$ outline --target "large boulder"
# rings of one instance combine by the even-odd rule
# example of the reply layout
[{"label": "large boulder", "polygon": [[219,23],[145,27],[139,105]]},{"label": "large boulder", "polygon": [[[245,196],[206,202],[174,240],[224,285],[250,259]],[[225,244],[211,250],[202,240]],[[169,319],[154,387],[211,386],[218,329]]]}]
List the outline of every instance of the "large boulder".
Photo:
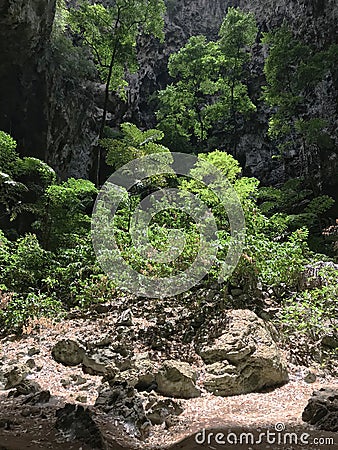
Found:
[{"label": "large boulder", "polygon": [[75,366],[82,363],[86,353],[84,348],[80,344],[75,341],[69,339],[65,339],[60,341],[55,344],[52,350],[52,356],[54,360],[65,365],[70,366]]},{"label": "large boulder", "polygon": [[309,423],[319,429],[335,432],[338,432],[338,389],[331,389],[323,388],[314,392],[303,412],[302,416],[302,420]]},{"label": "large boulder", "polygon": [[200,392],[195,383],[198,376],[188,363],[172,360],[168,360],[163,363],[163,365],[156,375],[156,380],[158,387],[158,392],[169,397],[186,398],[186,399],[200,396]]},{"label": "large boulder", "polygon": [[156,370],[154,364],[154,362],[150,360],[148,352],[143,353],[135,354],[131,361],[131,367],[124,370],[121,369],[119,373],[115,376],[115,380],[123,382],[124,381],[128,382],[128,384],[133,386],[139,391],[145,391],[150,392],[157,389],[157,384],[155,379],[156,375]]},{"label": "large boulder", "polygon": [[288,381],[288,375],[285,361],[273,337],[274,331],[271,326],[266,323],[250,310],[233,310],[227,312],[226,322],[222,329],[211,337],[207,329],[202,331],[196,350],[207,365],[204,386],[207,390],[217,395],[225,396],[242,394],[260,390],[265,387],[270,387],[280,385]]},{"label": "large boulder", "polygon": [[82,362],[82,367],[84,372],[93,375],[103,375],[112,372],[114,372],[118,369],[114,367],[114,362],[116,354],[112,349],[108,348],[102,348],[90,353],[85,355]]}]

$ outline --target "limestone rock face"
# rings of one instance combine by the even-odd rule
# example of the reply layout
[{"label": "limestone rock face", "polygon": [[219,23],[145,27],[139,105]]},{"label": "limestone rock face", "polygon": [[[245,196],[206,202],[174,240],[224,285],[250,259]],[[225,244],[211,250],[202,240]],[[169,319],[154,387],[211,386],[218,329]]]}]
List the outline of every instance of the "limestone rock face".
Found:
[{"label": "limestone rock face", "polygon": [[[45,159],[62,178],[92,176],[96,158],[94,148],[96,144],[100,117],[102,112],[102,85],[94,82],[81,81],[64,76],[59,69],[50,41],[56,0],[0,0],[0,129],[11,133],[18,142],[20,153]],[[167,0],[168,11],[165,21],[165,43],[161,44],[157,40],[146,38],[140,39],[138,51],[139,73],[130,76],[126,103],[119,101],[112,95],[109,100],[108,124],[116,128],[122,121],[132,121],[143,127],[154,126],[154,113],[156,101],[149,100],[157,90],[164,88],[170,81],[167,69],[167,62],[170,54],[178,50],[192,35],[203,34],[214,40],[229,6],[238,6],[254,13],[261,31],[268,31],[279,25],[285,20],[302,39],[321,49],[328,47],[335,39],[337,4],[336,0],[294,0],[286,2],[279,0]],[[241,131],[236,151],[236,156],[245,169],[245,174],[256,177],[265,183],[279,183],[290,177],[297,177],[301,173],[314,180],[318,187],[325,187],[325,192],[334,195],[337,187],[336,175],[338,159],[334,146],[319,152],[313,145],[306,148],[305,161],[302,165],[302,150],[297,146],[288,151],[283,161],[270,158],[276,151],[266,134],[269,114],[268,108],[258,101],[264,81],[263,69],[264,51],[258,39],[253,51],[254,60],[249,69],[252,75],[249,88],[257,105],[257,112]],[[337,83],[332,77],[328,77],[313,91],[307,117],[321,117],[328,121],[328,133],[334,144],[337,144],[336,124],[337,120]]]},{"label": "limestone rock face", "polygon": [[217,395],[224,396],[242,394],[257,391],[264,387],[280,385],[288,381],[288,376],[285,362],[272,336],[269,326],[253,312],[248,310],[233,310],[228,313],[226,327],[220,331],[218,336],[212,338],[206,333],[202,332],[203,336],[196,349],[207,365],[204,386],[207,390]]},{"label": "limestone rock face", "polygon": [[320,429],[334,432],[338,432],[338,389],[331,389],[323,388],[314,392],[307,405],[302,415],[302,420],[311,424]]},{"label": "limestone rock face", "polygon": [[45,60],[54,18],[56,0],[0,0],[0,52],[1,56],[0,73],[0,129],[10,133],[19,143],[19,148],[22,154],[45,158],[47,132],[47,124],[46,105],[48,101],[48,91],[46,81]]},{"label": "limestone rock face", "polygon": [[158,392],[166,396],[181,398],[192,398],[200,396],[200,390],[196,387],[195,382],[197,378],[196,374],[188,363],[171,360],[166,360],[156,376],[156,381],[158,385]]}]

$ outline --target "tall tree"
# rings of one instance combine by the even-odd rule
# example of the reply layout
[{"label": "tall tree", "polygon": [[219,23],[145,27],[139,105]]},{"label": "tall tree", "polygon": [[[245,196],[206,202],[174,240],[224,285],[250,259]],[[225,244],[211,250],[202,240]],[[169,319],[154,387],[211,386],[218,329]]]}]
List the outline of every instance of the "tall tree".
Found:
[{"label": "tall tree", "polygon": [[256,109],[249,96],[247,88],[244,82],[245,65],[250,59],[249,47],[254,43],[257,32],[257,28],[254,17],[251,13],[247,13],[235,8],[229,8],[227,15],[222,24],[219,34],[219,39],[215,42],[208,42],[205,36],[193,36],[180,51],[170,56],[168,65],[169,73],[175,80],[172,84],[159,93],[160,107],[157,113],[159,127],[175,141],[179,137],[192,140],[192,143],[204,146],[211,130],[219,129],[233,135],[236,131],[238,116],[243,116]]},{"label": "tall tree", "polygon": [[[117,93],[122,99],[126,99],[127,71],[134,73],[137,69],[137,54],[136,49],[138,36],[143,33],[154,36],[162,40],[164,36],[163,32],[165,5],[163,0],[103,0],[99,2],[93,2],[89,0],[80,0],[70,9],[69,20],[72,30],[81,36],[84,44],[90,48],[101,79],[105,86],[105,93],[102,117],[99,134],[99,139],[103,137],[104,128],[106,123],[109,95],[111,91]],[[100,161],[101,156],[99,151],[97,175],[97,183],[99,183]]]},{"label": "tall tree", "polygon": [[268,105],[272,107],[272,111],[269,123],[269,135],[276,140],[282,153],[289,148],[299,148],[302,159],[302,167],[305,171],[308,166],[306,157],[309,153],[306,148],[311,145],[320,148],[331,147],[333,143],[327,131],[328,122],[326,117],[314,116],[311,110],[314,99],[314,90],[329,72],[334,70],[338,62],[338,45],[333,45],[326,50],[318,51],[294,37],[291,30],[284,24],[280,29],[265,34],[262,42],[268,46],[269,52],[264,68],[267,84],[263,88],[263,96]]}]

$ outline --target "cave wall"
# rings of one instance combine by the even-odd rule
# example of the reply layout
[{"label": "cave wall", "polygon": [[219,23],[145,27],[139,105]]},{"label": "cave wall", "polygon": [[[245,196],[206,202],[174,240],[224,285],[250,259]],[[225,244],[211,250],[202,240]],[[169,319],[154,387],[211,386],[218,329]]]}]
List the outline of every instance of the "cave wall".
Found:
[{"label": "cave wall", "polygon": [[17,141],[20,153],[24,155],[32,155],[45,159],[47,148],[47,129],[48,89],[46,81],[46,55],[55,12],[55,0],[0,0],[0,129],[13,135]]},{"label": "cave wall", "polygon": [[[0,0],[0,128],[12,134],[18,142],[21,154],[37,156],[48,161],[62,178],[90,176],[97,133],[97,120],[100,116],[102,105],[102,86],[94,83],[75,83],[65,78],[51,58],[50,37],[55,10],[55,0]],[[127,103],[118,102],[112,95],[110,100],[109,123],[114,126],[127,119],[145,127],[154,126],[154,109],[156,102],[147,99],[158,90],[165,87],[169,80],[166,68],[169,55],[180,48],[192,35],[205,34],[211,39],[216,38],[219,27],[229,6],[238,6],[254,12],[261,31],[266,31],[280,25],[285,19],[302,38],[323,49],[335,40],[338,6],[335,0],[292,0],[285,2],[278,0],[167,0],[168,11],[165,23],[166,40],[164,46],[155,40],[141,38],[139,45],[140,72],[131,76]],[[268,109],[258,102],[258,110],[255,118],[247,127],[239,142],[236,155],[244,166],[246,174],[255,176],[265,183],[278,183],[291,176],[297,176],[305,170],[299,156],[299,149],[293,149],[285,160],[279,161],[271,158],[276,151],[266,137]],[[332,150],[319,154],[313,148],[308,153],[308,176],[313,178],[320,187],[334,191],[337,183],[337,154]],[[311,101],[311,114],[326,117],[329,121],[330,133],[337,139],[337,86],[334,79],[327,78],[317,89]],[[260,86],[264,79],[262,74],[264,49],[257,43],[254,49],[254,61],[251,68],[253,79],[250,88],[258,99]]]},{"label": "cave wall", "polygon": [[[265,32],[279,26],[286,21],[296,34],[308,43],[322,50],[336,41],[336,26],[338,15],[338,3],[334,0],[293,0],[286,2],[279,0],[167,0],[168,12],[165,25],[166,37],[165,45],[161,45],[157,42],[142,39],[139,44],[139,61],[141,69],[137,74],[131,76],[128,94],[128,105],[121,105],[113,119],[114,123],[125,120],[130,120],[146,127],[154,126],[154,110],[156,102],[148,102],[154,92],[165,87],[169,80],[166,68],[169,55],[179,49],[192,35],[204,34],[211,39],[216,38],[219,27],[229,6],[238,6],[255,14],[260,32]],[[253,49],[254,58],[250,69],[252,76],[249,88],[254,94],[257,111],[252,121],[247,123],[245,131],[241,136],[236,151],[236,156],[245,168],[245,174],[259,178],[264,184],[274,184],[282,182],[291,177],[302,176],[310,179],[318,190],[328,190],[332,194],[337,189],[337,152],[333,148],[319,152],[315,145],[306,149],[306,162],[300,155],[302,150],[294,147],[280,160],[271,158],[279,152],[268,139],[266,134],[270,110],[258,100],[263,82],[264,49],[258,42]],[[310,100],[309,117],[324,117],[328,122],[328,132],[337,145],[337,129],[338,113],[337,109],[338,87],[332,77],[324,80]]]}]

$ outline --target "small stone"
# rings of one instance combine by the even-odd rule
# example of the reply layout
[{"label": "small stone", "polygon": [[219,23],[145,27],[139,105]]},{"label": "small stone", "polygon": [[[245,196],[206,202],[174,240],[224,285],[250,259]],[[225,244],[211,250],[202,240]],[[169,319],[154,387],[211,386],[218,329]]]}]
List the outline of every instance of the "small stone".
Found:
[{"label": "small stone", "polygon": [[316,376],[315,372],[311,370],[310,370],[305,374],[304,379],[305,382],[311,384],[309,383],[313,383],[315,382],[317,377]]},{"label": "small stone", "polygon": [[28,379],[22,381],[18,386],[17,384],[16,391],[17,391],[14,396],[23,395],[28,395],[40,391],[41,389],[40,385],[36,382]]},{"label": "small stone", "polygon": [[85,384],[88,381],[85,378],[78,374],[73,374],[71,375],[70,376],[71,380],[75,383],[74,384],[78,386],[79,385]]},{"label": "small stone", "polygon": [[28,366],[24,364],[17,364],[6,373],[5,372],[4,376],[7,380],[7,382],[5,386],[5,389],[11,389],[15,387],[21,383],[27,376],[28,375],[30,370]]},{"label": "small stone", "polygon": [[123,311],[119,318],[117,320],[116,325],[119,326],[132,326],[133,324],[133,315],[131,310],[130,309],[126,309],[128,310]]},{"label": "small stone", "polygon": [[322,345],[328,347],[332,349],[338,348],[338,336],[332,335],[324,335],[321,341]]},{"label": "small stone", "polygon": [[243,294],[243,290],[241,289],[237,288],[235,289],[231,289],[231,295],[235,297],[238,296],[242,295]]},{"label": "small stone", "polygon": [[31,369],[35,368],[36,365],[34,360],[35,359],[31,358],[26,361],[26,365]]},{"label": "small stone", "polygon": [[83,395],[79,395],[74,399],[77,401],[83,403],[87,403],[87,396]]},{"label": "small stone", "polygon": [[39,404],[48,403],[51,397],[50,391],[48,390],[43,390],[36,393],[33,393],[29,395],[24,399],[23,404],[28,404],[35,405]]},{"label": "small stone", "polygon": [[29,351],[27,352],[28,356],[32,356],[36,355],[40,353],[40,349],[35,347],[33,347],[27,350]]},{"label": "small stone", "polygon": [[60,381],[61,385],[65,388],[69,387],[71,384],[71,380],[68,378],[62,378]]}]

